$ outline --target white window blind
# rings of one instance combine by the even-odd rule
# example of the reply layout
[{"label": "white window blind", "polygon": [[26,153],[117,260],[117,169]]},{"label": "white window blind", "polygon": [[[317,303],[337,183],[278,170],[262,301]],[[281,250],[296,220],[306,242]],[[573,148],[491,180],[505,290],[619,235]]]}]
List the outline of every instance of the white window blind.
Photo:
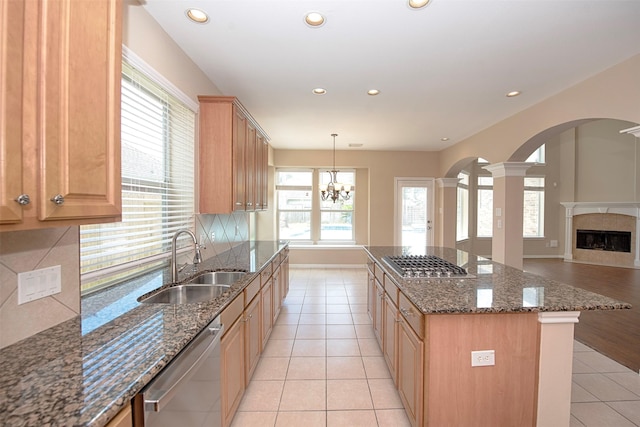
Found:
[{"label": "white window blind", "polygon": [[100,288],[142,272],[166,260],[170,253],[171,238],[176,231],[183,228],[194,229],[194,153],[195,113],[156,82],[124,61],[122,69],[121,132],[122,154],[122,197],[123,213],[121,222],[80,227],[80,255],[83,292]]}]

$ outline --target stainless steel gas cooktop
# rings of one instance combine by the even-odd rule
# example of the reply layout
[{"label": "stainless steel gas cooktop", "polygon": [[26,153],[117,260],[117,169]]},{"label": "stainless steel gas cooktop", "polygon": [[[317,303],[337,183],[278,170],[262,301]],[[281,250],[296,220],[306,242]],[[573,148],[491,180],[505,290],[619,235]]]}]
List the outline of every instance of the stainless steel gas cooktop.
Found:
[{"label": "stainless steel gas cooktop", "polygon": [[464,268],[436,256],[432,255],[404,255],[402,256],[384,256],[382,259],[400,275],[404,278],[473,278],[474,276],[469,274]]}]

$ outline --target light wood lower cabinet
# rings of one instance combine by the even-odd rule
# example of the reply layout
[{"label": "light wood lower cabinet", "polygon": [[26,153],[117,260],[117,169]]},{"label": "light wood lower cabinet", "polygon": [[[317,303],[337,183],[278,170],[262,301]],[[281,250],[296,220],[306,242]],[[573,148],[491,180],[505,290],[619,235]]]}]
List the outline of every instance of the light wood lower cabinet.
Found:
[{"label": "light wood lower cabinet", "polygon": [[245,340],[245,386],[248,386],[259,360],[262,348],[260,324],[261,324],[260,307],[261,296],[259,292],[249,304],[246,308],[243,315]]},{"label": "light wood lower cabinet", "polygon": [[275,269],[272,276],[273,288],[273,323],[275,323],[280,313],[282,302],[283,288],[283,284],[281,280],[281,268],[279,264]]},{"label": "light wood lower cabinet", "polygon": [[401,317],[398,330],[398,348],[397,381],[398,391],[412,426],[416,427],[422,425],[423,397],[423,386],[424,344],[414,332],[406,321]]},{"label": "light wood lower cabinet", "polygon": [[397,383],[397,336],[398,324],[400,321],[398,310],[393,301],[388,295],[385,295],[383,302],[384,311],[383,322],[383,343],[382,347],[383,355],[387,364],[394,383]]},{"label": "light wood lower cabinet", "polygon": [[262,348],[265,348],[266,345],[271,333],[273,325],[273,310],[272,306],[273,302],[272,285],[272,280],[270,277],[263,286],[261,292],[261,311],[260,309],[262,319],[261,328]]},{"label": "light wood lower cabinet", "polygon": [[221,340],[221,403],[222,423],[223,427],[229,426],[241,400],[245,389],[245,365],[244,350],[245,346],[244,327],[244,323],[239,318],[225,333]]},{"label": "light wood lower cabinet", "polygon": [[373,311],[374,315],[373,320],[373,326],[374,334],[381,348],[383,344],[383,305],[384,289],[377,279],[374,278],[373,287],[374,297],[374,307]]},{"label": "light wood lower cabinet", "polygon": [[[221,339],[221,414],[223,427],[228,427],[231,423],[242,398],[245,390],[249,383],[272,331],[274,321],[274,298],[273,291],[276,279],[280,282],[286,280],[283,276],[285,270],[278,268],[276,274],[272,275],[272,262],[268,264],[222,312],[220,318],[225,327],[225,332]],[[287,294],[283,292],[282,299]]]},{"label": "light wood lower cabinet", "polygon": [[118,413],[105,427],[133,427],[132,413],[131,406],[127,406]]}]

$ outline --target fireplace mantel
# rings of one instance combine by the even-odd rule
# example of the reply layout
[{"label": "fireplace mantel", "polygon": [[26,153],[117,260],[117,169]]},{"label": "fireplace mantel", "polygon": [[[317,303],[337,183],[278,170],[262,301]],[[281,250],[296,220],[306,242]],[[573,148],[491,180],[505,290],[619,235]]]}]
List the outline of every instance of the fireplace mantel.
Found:
[{"label": "fireplace mantel", "polygon": [[631,216],[636,218],[635,241],[635,253],[634,266],[640,269],[640,202],[562,202],[561,204],[565,207],[566,213],[565,238],[565,252],[564,257],[565,261],[569,261],[573,259],[573,217],[576,215],[589,214],[619,214]]}]

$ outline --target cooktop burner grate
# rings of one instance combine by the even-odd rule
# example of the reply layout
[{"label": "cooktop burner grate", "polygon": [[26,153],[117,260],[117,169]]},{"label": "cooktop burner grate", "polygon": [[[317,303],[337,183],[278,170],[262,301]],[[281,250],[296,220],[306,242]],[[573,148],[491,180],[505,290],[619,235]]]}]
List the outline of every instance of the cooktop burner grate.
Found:
[{"label": "cooktop burner grate", "polygon": [[386,256],[382,259],[399,274],[405,278],[446,278],[475,277],[468,274],[466,269],[433,255],[405,255],[401,256]]}]

